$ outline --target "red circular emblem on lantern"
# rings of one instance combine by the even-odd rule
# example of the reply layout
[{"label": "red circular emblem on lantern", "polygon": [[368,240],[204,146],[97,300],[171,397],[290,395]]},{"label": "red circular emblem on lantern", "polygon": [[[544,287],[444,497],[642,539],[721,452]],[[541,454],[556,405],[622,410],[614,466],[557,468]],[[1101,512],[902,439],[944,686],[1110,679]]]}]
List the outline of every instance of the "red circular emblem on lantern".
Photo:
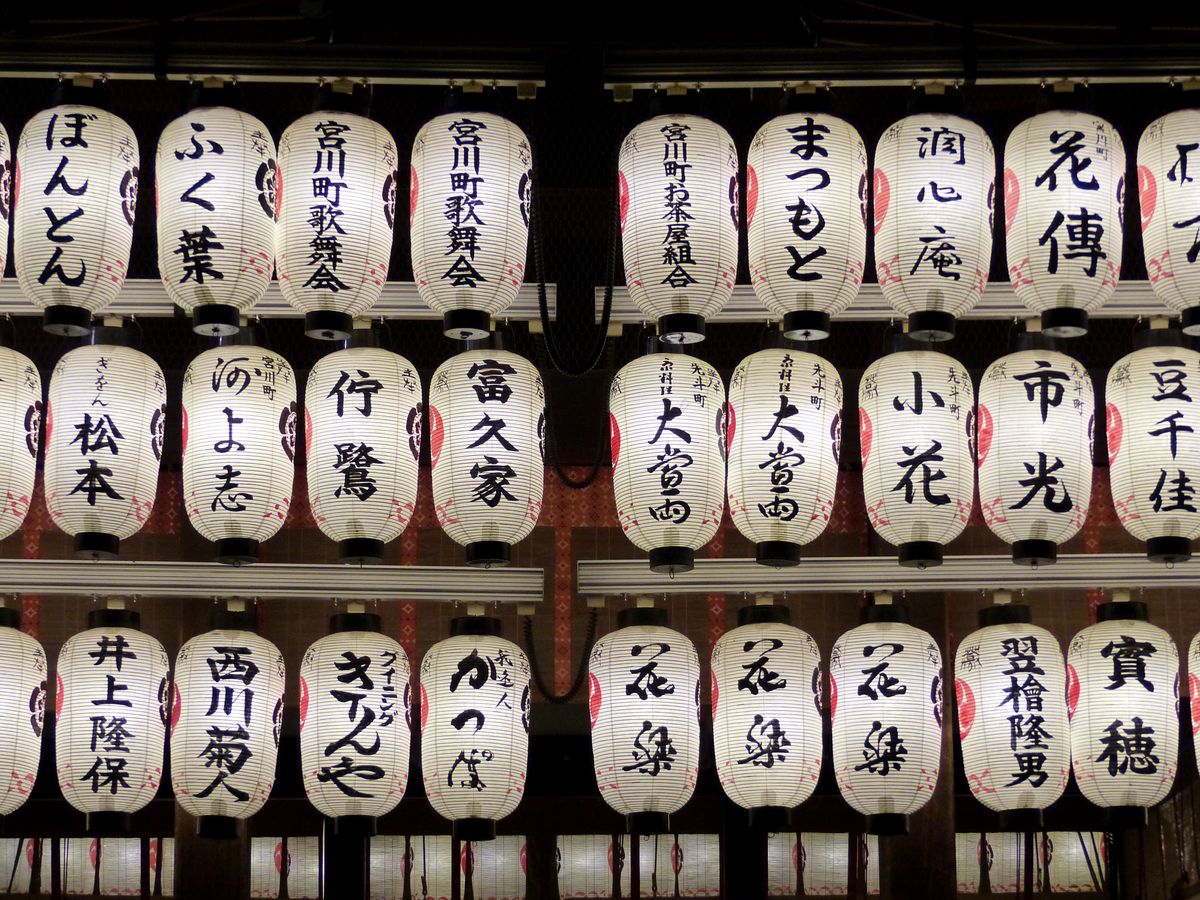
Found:
[{"label": "red circular emblem on lantern", "polygon": [[304,408],[305,434],[305,449],[306,457],[311,454],[312,436],[313,430],[311,413],[307,403]]},{"label": "red circular emblem on lantern", "polygon": [[299,682],[299,704],[300,730],[303,731],[306,721],[309,703],[309,689],[305,678],[300,677]]},{"label": "red circular emblem on lantern", "polygon": [[622,234],[624,232],[630,200],[628,183],[624,171],[618,171],[619,195],[620,226]]},{"label": "red circular emblem on lantern", "polygon": [[589,672],[588,691],[588,703],[591,729],[595,729],[601,707],[602,699],[600,684],[594,673]]},{"label": "red circular emblem on lantern", "polygon": [[976,418],[976,435],[977,467],[981,466],[989,453],[994,434],[994,423],[992,415],[986,405],[979,403]]},{"label": "red circular emblem on lantern", "polygon": [[1109,465],[1116,459],[1122,444],[1123,434],[1123,420],[1116,405],[1112,403],[1106,403],[1106,433],[1108,448]]},{"label": "red circular emblem on lantern", "polygon": [[717,713],[719,693],[718,683],[714,672],[710,670],[710,683],[711,709],[712,715],[715,717]]},{"label": "red circular emblem on lantern", "polygon": [[890,184],[885,172],[877,167],[874,171],[873,184],[874,214],[874,234],[878,235],[889,209],[890,197]]},{"label": "red circular emblem on lantern", "polygon": [[1193,735],[1200,733],[1200,677],[1195,674],[1189,674],[1188,679],[1189,683],[1190,705],[1190,710]]},{"label": "red circular emblem on lantern", "polygon": [[1073,718],[1074,713],[1079,700],[1080,688],[1080,684],[1077,673],[1073,665],[1068,663],[1066,674],[1067,706],[1069,719]]},{"label": "red circular emblem on lantern", "polygon": [[1141,229],[1145,231],[1152,219],[1156,210],[1157,198],[1157,184],[1152,172],[1147,166],[1138,166],[1137,170],[1138,182],[1138,195],[1140,207]]},{"label": "red circular emblem on lantern", "polygon": [[731,446],[733,441],[736,427],[736,415],[734,407],[731,403],[726,403],[725,406],[726,415],[724,444],[727,448]]},{"label": "red circular emblem on lantern", "polygon": [[756,209],[759,190],[758,178],[756,171],[753,166],[747,164],[746,170],[747,192],[746,200],[747,210],[747,228],[752,224]]},{"label": "red circular emblem on lantern", "polygon": [[429,406],[430,440],[431,468],[436,467],[441,453],[444,441],[444,425],[442,417],[437,408],[431,402]]},{"label": "red circular emblem on lantern", "polygon": [[617,465],[621,442],[620,430],[615,416],[610,411],[609,415],[611,463],[614,468]]},{"label": "red circular emblem on lantern", "polygon": [[428,698],[424,683],[420,683],[420,702],[421,728],[423,732],[425,729],[428,717]]},{"label": "red circular emblem on lantern", "polygon": [[419,181],[415,167],[410,165],[410,187],[409,191],[410,197],[410,227],[415,214],[419,193]]},{"label": "red circular emblem on lantern", "polygon": [[64,711],[64,686],[61,674],[56,674],[56,698],[55,711],[56,717],[61,717]]},{"label": "red circular emblem on lantern", "polygon": [[836,680],[831,671],[830,676],[830,710],[831,720],[835,718],[836,714],[838,695],[838,690]]},{"label": "red circular emblem on lantern", "polygon": [[170,717],[170,725],[169,732],[172,736],[181,716],[181,696],[177,684],[172,683],[172,699]]},{"label": "red circular emblem on lantern", "polygon": [[956,679],[955,684],[956,701],[961,739],[966,740],[969,735],[976,713],[976,703],[969,684],[961,679]]},{"label": "red circular emblem on lantern", "polygon": [[860,407],[859,412],[859,426],[861,455],[862,465],[866,465],[872,445],[873,430],[870,416],[864,408]]},{"label": "red circular emblem on lantern", "polygon": [[1005,168],[1004,173],[1005,234],[1008,234],[1016,219],[1019,207],[1020,197],[1020,190],[1019,181],[1015,173],[1010,168]]}]

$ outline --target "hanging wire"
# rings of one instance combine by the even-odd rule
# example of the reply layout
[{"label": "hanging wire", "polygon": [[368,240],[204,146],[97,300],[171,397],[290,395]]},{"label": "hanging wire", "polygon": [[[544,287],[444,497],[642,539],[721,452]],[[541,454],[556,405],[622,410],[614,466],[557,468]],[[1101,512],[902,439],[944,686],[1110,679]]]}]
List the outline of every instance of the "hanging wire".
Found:
[{"label": "hanging wire", "polygon": [[581,479],[574,479],[564,469],[559,458],[557,440],[557,428],[551,416],[552,403],[546,402],[546,413],[545,455],[556,475],[567,488],[574,490],[583,490],[591,486],[598,476],[603,465],[608,447],[608,438],[607,429],[602,426],[596,448],[596,453],[587,473]]},{"label": "hanging wire", "polygon": [[555,704],[568,703],[581,689],[587,670],[587,665],[596,636],[598,617],[598,609],[594,607],[589,609],[589,613],[585,641],[575,676],[568,691],[562,695],[552,693],[544,680],[538,660],[532,632],[532,616],[522,616],[522,626],[524,643],[530,663],[531,674],[536,686],[546,700]]}]

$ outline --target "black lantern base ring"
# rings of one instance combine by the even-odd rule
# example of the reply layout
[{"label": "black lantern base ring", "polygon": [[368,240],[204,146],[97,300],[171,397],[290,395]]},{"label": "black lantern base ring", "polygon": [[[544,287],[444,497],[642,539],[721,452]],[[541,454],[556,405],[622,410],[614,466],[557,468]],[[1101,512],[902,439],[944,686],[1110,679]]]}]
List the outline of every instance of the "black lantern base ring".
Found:
[{"label": "black lantern base ring", "polygon": [[943,342],[955,338],[956,320],[955,316],[947,312],[939,310],[921,310],[908,315],[909,337],[915,340],[931,342]]},{"label": "black lantern base ring", "polygon": [[378,835],[377,818],[373,816],[359,815],[346,815],[333,818],[333,832],[335,836],[349,838],[369,838]]},{"label": "black lantern base ring", "polygon": [[1129,806],[1105,807],[1103,818],[1105,830],[1110,832],[1131,829],[1141,829],[1146,827],[1148,823],[1147,809],[1143,807]]},{"label": "black lantern base ring", "polygon": [[215,541],[215,561],[222,564],[236,566],[252,564],[258,562],[258,550],[259,544],[257,540],[242,538],[226,538]]},{"label": "black lantern base ring", "polygon": [[445,312],[443,316],[443,333],[445,337],[460,341],[479,340],[488,338],[491,332],[491,315],[484,311],[471,309],[456,309]]},{"label": "black lantern base ring", "polygon": [[330,310],[318,310],[305,314],[305,333],[307,337],[320,340],[337,341],[344,341],[350,338],[353,328],[353,318],[348,314]]},{"label": "black lantern base ring", "polygon": [[201,838],[223,840],[234,840],[238,838],[238,819],[226,816],[211,815],[196,817],[196,835]]},{"label": "black lantern base ring", "polygon": [[943,549],[941,544],[931,541],[913,541],[900,544],[898,548],[898,563],[903,566],[922,569],[941,565],[943,560]]},{"label": "black lantern base ring", "polygon": [[787,831],[790,827],[790,811],[787,807],[775,806],[762,806],[749,809],[749,824],[751,828],[759,829],[771,832]]},{"label": "black lantern base ring", "polygon": [[1147,539],[1146,544],[1147,556],[1150,560],[1170,564],[1182,563],[1191,558],[1191,541],[1186,538],[1175,536],[1162,536]]},{"label": "black lantern base ring", "polygon": [[1000,811],[999,816],[1000,830],[1010,832],[1040,831],[1043,827],[1043,817],[1041,809],[1028,808]]},{"label": "black lantern base ring", "polygon": [[85,337],[91,327],[92,315],[88,310],[81,307],[62,305],[53,305],[45,308],[43,315],[43,328],[46,332],[63,337]]},{"label": "black lantern base ring", "polygon": [[499,541],[479,541],[466,544],[466,561],[468,565],[485,568],[507,566],[511,561],[511,544]]},{"label": "black lantern base ring", "polygon": [[1071,338],[1080,337],[1086,334],[1088,330],[1088,314],[1085,310],[1069,307],[1056,307],[1042,312],[1041,319],[1043,333],[1052,338]]},{"label": "black lantern base ring", "polygon": [[128,813],[112,811],[98,811],[85,814],[85,831],[90,836],[115,836],[127,834],[130,829],[131,817]]},{"label": "black lantern base ring", "polygon": [[626,832],[632,835],[649,835],[670,833],[670,814],[661,812],[643,811],[626,815]]},{"label": "black lantern base ring", "polygon": [[826,313],[815,310],[795,310],[784,315],[783,322],[783,334],[787,339],[802,341],[816,341],[823,340],[829,337],[831,330],[831,323],[830,316]]},{"label": "black lantern base ring", "polygon": [[909,816],[902,814],[876,814],[865,816],[865,833],[881,836],[906,835],[909,830],[908,822]]},{"label": "black lantern base ring", "polygon": [[120,539],[114,535],[102,532],[81,532],[74,536],[74,551],[77,558],[96,560],[117,558],[119,553]]},{"label": "black lantern base ring", "polygon": [[651,569],[654,573],[673,575],[689,571],[694,568],[694,551],[686,547],[663,547],[649,550],[649,564]]},{"label": "black lantern base ring", "polygon": [[1181,314],[1181,325],[1183,333],[1192,336],[1200,335],[1200,306],[1193,306],[1183,310]]},{"label": "black lantern base ring", "polygon": [[775,568],[792,567],[798,565],[801,559],[801,545],[793,542],[781,541],[764,541],[756,544],[756,560],[758,564]]},{"label": "black lantern base ring", "polygon": [[470,818],[455,819],[452,823],[452,838],[459,841],[487,841],[496,839],[496,824],[495,820],[483,818],[470,817]]},{"label": "black lantern base ring", "polygon": [[197,305],[192,312],[192,329],[195,333],[212,337],[227,337],[238,333],[240,329],[240,312],[235,306],[214,303]]},{"label": "black lantern base ring", "polygon": [[383,561],[385,545],[383,541],[365,538],[354,538],[339,541],[339,556],[341,563],[349,565],[367,565],[378,564]]},{"label": "black lantern base ring", "polygon": [[1057,557],[1057,545],[1054,541],[1031,539],[1014,541],[1012,549],[1012,559],[1015,564],[1033,566],[1055,564]]},{"label": "black lantern base ring", "polygon": [[668,344],[692,344],[702,342],[706,335],[705,320],[703,316],[685,313],[673,313],[658,318],[659,341]]}]

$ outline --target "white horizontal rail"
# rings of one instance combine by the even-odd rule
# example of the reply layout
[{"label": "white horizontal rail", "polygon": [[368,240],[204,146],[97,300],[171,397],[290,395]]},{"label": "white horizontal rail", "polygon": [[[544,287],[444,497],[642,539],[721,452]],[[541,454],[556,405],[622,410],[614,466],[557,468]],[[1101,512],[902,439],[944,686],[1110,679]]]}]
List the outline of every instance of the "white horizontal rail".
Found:
[{"label": "white horizontal rail", "polygon": [[692,571],[671,577],[651,572],[645,560],[579,560],[577,573],[578,593],[587,596],[634,594],[783,593],[854,593],[883,591],[936,592],[946,591],[1147,588],[1200,588],[1200,559],[1169,568],[1137,554],[1085,554],[1060,556],[1056,564],[1038,567],[1018,566],[1007,556],[947,556],[941,566],[922,569],[901,567],[893,557],[831,557],[803,559],[797,567],[782,569],[764,567],[749,559],[698,559]]}]

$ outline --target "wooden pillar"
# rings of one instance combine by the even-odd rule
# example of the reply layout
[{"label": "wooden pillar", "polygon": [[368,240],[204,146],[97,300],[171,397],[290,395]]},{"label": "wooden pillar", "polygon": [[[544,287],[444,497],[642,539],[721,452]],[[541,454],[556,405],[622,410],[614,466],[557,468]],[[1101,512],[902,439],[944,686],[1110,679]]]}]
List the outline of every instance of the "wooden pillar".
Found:
[{"label": "wooden pillar", "polygon": [[322,847],[323,856],[322,865],[323,896],[327,900],[363,900],[367,897],[368,838],[360,834],[335,834],[332,819],[324,818],[322,825],[323,834]]},{"label": "wooden pillar", "polygon": [[240,822],[237,829],[238,837],[232,840],[203,839],[196,836],[196,820],[177,805],[175,809],[175,896],[181,900],[208,900],[213,897],[248,897],[250,892],[249,873],[250,842],[246,822]]}]

